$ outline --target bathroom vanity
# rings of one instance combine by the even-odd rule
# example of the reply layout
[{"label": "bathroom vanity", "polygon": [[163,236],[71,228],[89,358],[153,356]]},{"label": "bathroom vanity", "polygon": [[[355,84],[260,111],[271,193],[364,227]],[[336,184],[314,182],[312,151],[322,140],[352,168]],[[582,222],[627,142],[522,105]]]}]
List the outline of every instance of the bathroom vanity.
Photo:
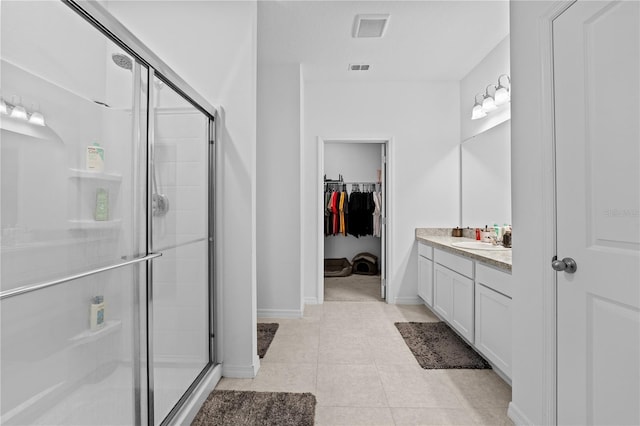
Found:
[{"label": "bathroom vanity", "polygon": [[456,247],[460,243],[472,243],[476,240],[463,237],[451,237],[451,230],[424,228],[418,228],[415,233],[418,244],[418,295],[430,309],[441,319],[449,324],[457,333],[486,358],[509,383],[511,378],[511,344],[512,340],[511,313],[512,283],[511,278],[511,250],[500,247],[486,247],[486,249],[472,249]]}]

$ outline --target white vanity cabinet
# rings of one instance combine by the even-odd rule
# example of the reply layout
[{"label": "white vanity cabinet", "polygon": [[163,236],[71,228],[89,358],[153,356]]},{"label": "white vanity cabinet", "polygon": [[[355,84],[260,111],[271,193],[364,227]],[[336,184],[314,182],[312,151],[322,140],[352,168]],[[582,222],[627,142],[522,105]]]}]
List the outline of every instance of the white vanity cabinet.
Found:
[{"label": "white vanity cabinet", "polygon": [[511,378],[512,340],[511,283],[511,275],[493,268],[477,263],[476,268],[475,309],[475,346],[485,357],[508,377]]},{"label": "white vanity cabinet", "polygon": [[465,339],[496,368],[505,380],[511,380],[512,361],[512,299],[512,277],[510,271],[491,266],[495,259],[488,255],[485,263],[484,257],[474,254],[472,258],[457,254],[449,250],[441,249],[419,241],[418,246],[418,294],[428,307]]},{"label": "white vanity cabinet", "polygon": [[474,289],[473,272],[474,268],[473,261],[435,248],[434,257],[434,308],[437,313],[471,343],[474,343]]},{"label": "white vanity cabinet", "polygon": [[429,307],[433,307],[433,248],[430,246],[422,243],[418,243],[418,294]]}]

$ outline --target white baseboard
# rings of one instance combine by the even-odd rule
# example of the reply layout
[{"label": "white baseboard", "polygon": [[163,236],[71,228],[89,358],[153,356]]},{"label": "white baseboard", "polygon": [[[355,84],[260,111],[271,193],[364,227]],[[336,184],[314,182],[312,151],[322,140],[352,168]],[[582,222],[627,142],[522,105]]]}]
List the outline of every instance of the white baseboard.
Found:
[{"label": "white baseboard", "polygon": [[507,413],[509,418],[518,426],[527,426],[535,424],[530,421],[514,403],[512,400],[509,404]]},{"label": "white baseboard", "polygon": [[413,305],[417,305],[424,304],[424,303],[420,297],[416,296],[412,297],[396,297],[394,303],[399,304]]},{"label": "white baseboard", "polygon": [[303,318],[303,310],[289,310],[267,309],[257,309],[257,317],[260,318]]},{"label": "white baseboard", "polygon": [[319,304],[317,297],[305,297],[304,299],[304,303],[310,305],[315,305]]},{"label": "white baseboard", "polygon": [[231,365],[227,363],[223,362],[222,367],[222,376],[232,378],[255,378],[260,368],[260,360],[257,353],[254,358],[253,365]]},{"label": "white baseboard", "polygon": [[216,365],[210,370],[196,389],[185,403],[179,413],[174,417],[170,423],[172,425],[180,425],[191,424],[203,404],[209,395],[213,390],[221,378],[222,374],[222,368],[220,365]]}]

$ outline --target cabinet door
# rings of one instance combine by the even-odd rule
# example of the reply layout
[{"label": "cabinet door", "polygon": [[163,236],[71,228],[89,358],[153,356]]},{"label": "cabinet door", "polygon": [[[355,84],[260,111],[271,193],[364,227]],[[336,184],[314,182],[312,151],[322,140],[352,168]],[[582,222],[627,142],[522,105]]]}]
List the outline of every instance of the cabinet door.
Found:
[{"label": "cabinet door", "polygon": [[451,280],[452,290],[453,307],[451,323],[454,328],[472,344],[474,341],[474,281],[456,272],[451,271],[452,276]]},{"label": "cabinet door", "polygon": [[508,377],[511,378],[511,344],[512,340],[511,319],[511,299],[482,285],[477,284],[475,294],[475,347]]},{"label": "cabinet door", "polygon": [[433,306],[435,310],[441,317],[448,322],[451,322],[453,303],[453,297],[452,293],[453,281],[453,272],[446,268],[438,264],[435,264],[434,269],[434,291]]},{"label": "cabinet door", "polygon": [[421,256],[418,256],[418,294],[425,302],[428,306],[433,307],[433,261]]}]

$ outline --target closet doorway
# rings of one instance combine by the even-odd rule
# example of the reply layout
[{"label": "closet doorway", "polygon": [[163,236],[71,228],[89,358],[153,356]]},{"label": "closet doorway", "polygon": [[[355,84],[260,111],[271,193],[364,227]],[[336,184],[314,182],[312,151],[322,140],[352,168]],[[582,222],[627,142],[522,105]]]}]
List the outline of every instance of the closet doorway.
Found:
[{"label": "closet doorway", "polygon": [[389,260],[388,252],[389,182],[389,138],[318,138],[319,195],[318,200],[318,278],[317,289],[318,301],[386,301],[390,291],[387,276]]}]

